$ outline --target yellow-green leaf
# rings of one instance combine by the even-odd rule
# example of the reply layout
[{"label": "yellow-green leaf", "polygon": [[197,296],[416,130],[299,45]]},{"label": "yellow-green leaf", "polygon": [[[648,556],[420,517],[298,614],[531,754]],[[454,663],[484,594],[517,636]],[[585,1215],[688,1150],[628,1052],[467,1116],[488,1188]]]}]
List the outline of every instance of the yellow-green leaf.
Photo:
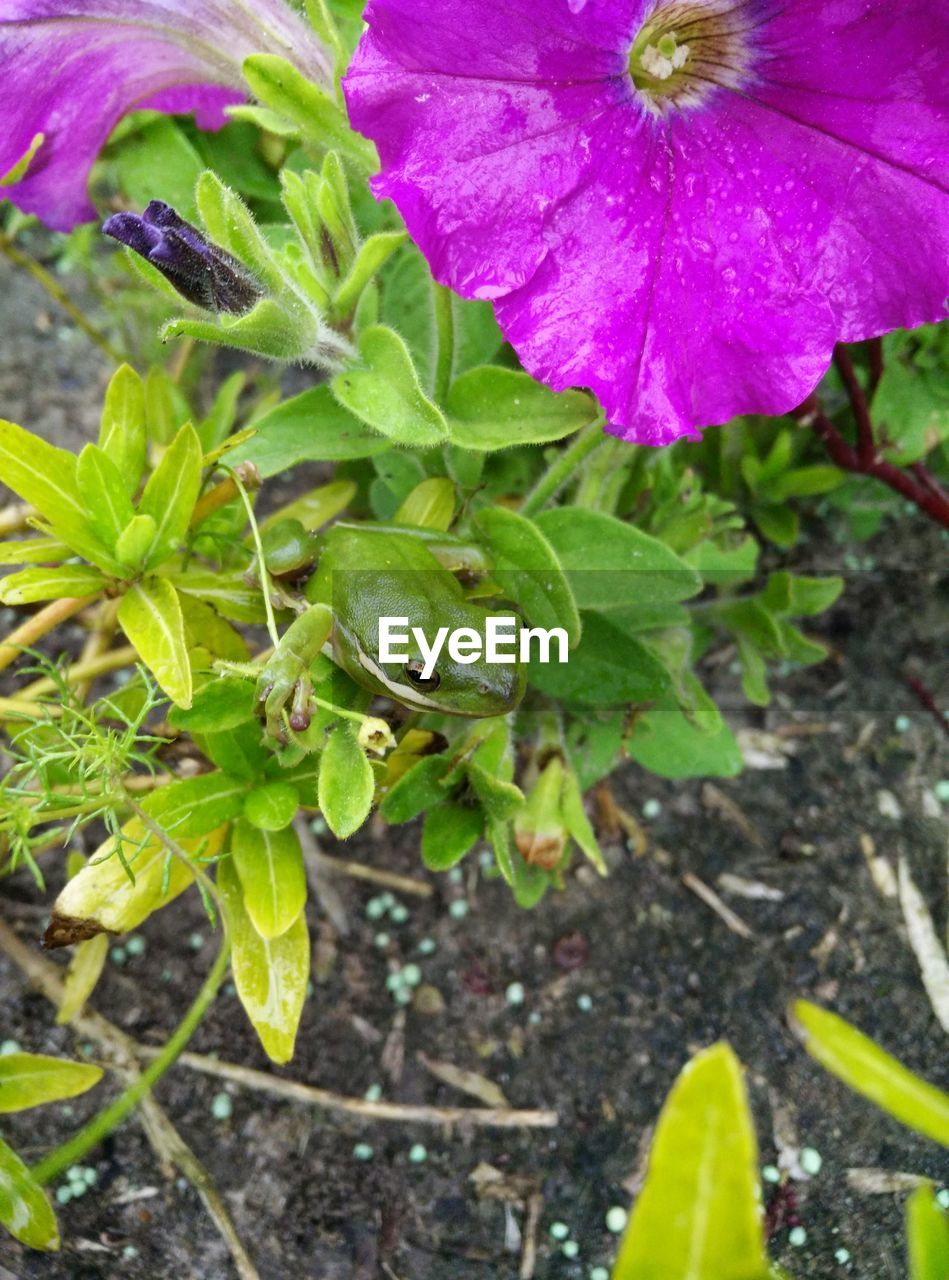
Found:
[{"label": "yellow-green leaf", "polygon": [[125,363],[114,374],[106,391],[99,436],[99,447],[116,463],[124,478],[130,494],[135,493],[145,467],[147,446],[145,424],[145,398],[143,384],[138,374]]},{"label": "yellow-green leaf", "polygon": [[118,619],[126,635],[163,690],[176,704],[186,707],[191,705],[193,689],[192,675],[185,635],[183,617],[177,592],[167,579],[151,577],[132,584],[122,599],[118,612]]},{"label": "yellow-green leaf", "polygon": [[664,1104],[652,1144],[646,1181],[637,1201],[613,1274],[613,1280],[768,1280],[769,1266],[765,1249],[759,1190],[757,1146],[740,1064],[729,1046],[722,1042],[696,1055],[684,1068]]},{"label": "yellow-green leaf", "polygon": [[125,478],[112,458],[96,445],[88,444],[82,450],[77,461],[77,483],[92,529],[108,548],[114,549],[121,534],[135,514]]},{"label": "yellow-green leaf", "polygon": [[231,852],[243,891],[245,908],[259,934],[266,939],[277,939],[290,928],[303,910],[307,894],[306,880],[301,846],[296,833],[291,826],[280,830],[262,830],[245,820],[234,823],[231,842]]},{"label": "yellow-green leaf", "polygon": [[243,890],[236,870],[227,858],[218,867],[218,883],[225,900],[232,950],[232,971],[238,996],[269,1057],[280,1065],[292,1058],[296,1034],[305,998],[310,969],[310,945],[304,912],[279,938],[265,939],[256,930],[245,907]]},{"label": "yellow-green leaf", "polygon": [[[73,945],[103,932],[122,933],[136,928],[154,911],[165,906],[189,886],[194,877],[192,869],[167,849],[165,844],[149,831],[137,817],[122,826],[122,858],[112,836],[96,850],[85,867],[66,884],[56,900],[45,940],[47,947]],[[202,837],[184,838],[167,822],[177,845],[188,855],[216,856],[223,844],[226,828],[222,826]]]},{"label": "yellow-green leaf", "polygon": [[67,1024],[81,1012],[86,1001],[96,986],[105,964],[109,948],[109,938],[106,933],[76,944],[64,978],[64,996],[56,1017],[57,1024]]},{"label": "yellow-green leaf", "polygon": [[448,531],[455,513],[456,503],[455,485],[446,477],[431,477],[420,482],[407,496],[393,518],[395,523],[443,531]]},{"label": "yellow-green leaf", "polygon": [[12,422],[0,420],[0,480],[27,502],[35,506],[57,536],[78,554],[107,570],[115,568],[114,559],[90,526],[88,515],[80,497],[76,475],[76,458],[67,451],[57,448]]},{"label": "yellow-green leaf", "polygon": [[318,792],[320,810],[333,833],[340,839],[346,838],[357,830],[368,816],[374,795],[374,777],[371,766],[354,733],[348,724],[340,724],[332,732],[321,757]]},{"label": "yellow-green leaf", "polygon": [[949,1218],[936,1201],[932,1188],[928,1186],[922,1186],[915,1191],[908,1201],[906,1213],[907,1239],[907,1255],[909,1280],[945,1280],[949,1275]]},{"label": "yellow-green leaf", "polygon": [[74,1097],[93,1087],[102,1078],[103,1070],[94,1065],[43,1055],[19,1052],[0,1056],[0,1113],[17,1112],[47,1103]]},{"label": "yellow-green leaf", "polygon": [[68,559],[73,555],[72,550],[65,543],[45,537],[0,542],[0,564],[7,565],[34,564],[49,564]]},{"label": "yellow-green leaf", "polygon": [[27,1167],[15,1152],[0,1139],[0,1221],[15,1238],[29,1248],[46,1251],[53,1251],[59,1249],[59,1233],[54,1213],[43,1190],[32,1178]]},{"label": "yellow-green leaf", "polygon": [[152,516],[156,524],[156,532],[147,560],[147,567],[153,567],[167,559],[185,537],[201,485],[203,454],[198,434],[190,423],[186,423],[166,450],[161,462],[148,481],[138,506],[139,513]]},{"label": "yellow-green leaf", "polygon": [[808,1053],[851,1088],[866,1097],[905,1125],[949,1148],[949,1095],[919,1077],[856,1028],[837,1015],[807,1001],[800,1000],[793,1003],[792,1024],[801,1036]]},{"label": "yellow-green leaf", "polygon": [[69,597],[79,598],[97,595],[104,589],[107,581],[98,569],[80,564],[69,564],[54,568],[30,568],[7,576],[0,580],[0,603],[10,606]]}]

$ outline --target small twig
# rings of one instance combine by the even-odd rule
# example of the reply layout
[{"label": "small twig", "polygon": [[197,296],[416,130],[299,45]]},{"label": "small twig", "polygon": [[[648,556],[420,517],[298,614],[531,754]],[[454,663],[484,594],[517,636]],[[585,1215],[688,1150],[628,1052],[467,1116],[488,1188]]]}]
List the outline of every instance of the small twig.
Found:
[{"label": "small twig", "polygon": [[898,878],[900,902],[910,943],[920,968],[923,984],[936,1017],[943,1029],[949,1034],[949,959],[942,941],[938,935],[926,903],[912,877],[906,858],[901,856],[898,867]]},{"label": "small twig", "polygon": [[[229,1080],[259,1092],[332,1111],[358,1116],[366,1120],[435,1125],[451,1125],[496,1128],[552,1128],[559,1124],[557,1112],[538,1109],[519,1110],[498,1108],[444,1107],[388,1102],[369,1102],[364,1099],[342,1095],[320,1088],[206,1056],[185,1052],[178,1057],[177,1063],[205,1074]],[[144,1056],[152,1056],[155,1051],[142,1047]]]},{"label": "small twig", "polygon": [[537,1234],[544,1203],[543,1195],[539,1192],[530,1196],[527,1203],[527,1209],[522,1237],[523,1243],[519,1273],[519,1280],[533,1280],[535,1272],[537,1255]]},{"label": "small twig", "polygon": [[331,857],[318,852],[315,860],[321,870],[382,885],[395,890],[424,898],[431,897],[434,891],[430,884],[389,871],[377,869],[366,864],[350,860]]},{"label": "small twig", "polygon": [[5,669],[22,654],[22,650],[31,646],[55,628],[95,602],[95,596],[75,598],[67,597],[52,602],[28,618],[23,624],[8,635],[6,639],[0,646],[0,670]]},{"label": "small twig", "polygon": [[[221,1197],[206,1170],[178,1133],[171,1121],[151,1094],[146,1094],[139,1105],[138,1116],[162,1167],[176,1166],[198,1191],[219,1232],[227,1244],[241,1280],[258,1280],[258,1274],[241,1242]],[[98,1044],[110,1066],[128,1087],[141,1077],[137,1063],[141,1046],[98,1013],[88,1010],[71,1019],[70,1026],[79,1037]],[[0,948],[56,1009],[61,1006],[65,991],[58,966],[24,945],[6,924],[0,920]]]},{"label": "small twig", "polygon": [[9,534],[22,531],[26,528],[30,518],[38,515],[36,509],[28,504],[14,503],[0,510],[0,537],[6,538]]},{"label": "small twig", "polygon": [[750,927],[730,908],[726,905],[715,891],[697,876],[689,871],[681,875],[682,883],[718,915],[732,932],[746,939],[752,939],[754,935]]}]

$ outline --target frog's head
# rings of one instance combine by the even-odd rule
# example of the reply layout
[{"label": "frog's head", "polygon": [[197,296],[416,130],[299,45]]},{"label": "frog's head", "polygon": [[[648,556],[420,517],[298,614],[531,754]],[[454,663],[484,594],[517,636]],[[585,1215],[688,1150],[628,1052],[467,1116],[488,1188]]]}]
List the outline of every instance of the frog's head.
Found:
[{"label": "frog's head", "polygon": [[[412,636],[402,650],[407,660],[394,662],[381,661],[379,636],[368,630],[358,637],[352,633],[346,634],[337,623],[333,638],[337,660],[358,682],[421,712],[480,718],[507,714],[519,704],[524,694],[526,680],[524,670],[519,663],[488,663],[482,656],[473,662],[463,663],[452,657],[447,644],[443,645],[433,666],[426,670],[426,656]],[[484,632],[472,610],[468,609],[460,625]]]}]

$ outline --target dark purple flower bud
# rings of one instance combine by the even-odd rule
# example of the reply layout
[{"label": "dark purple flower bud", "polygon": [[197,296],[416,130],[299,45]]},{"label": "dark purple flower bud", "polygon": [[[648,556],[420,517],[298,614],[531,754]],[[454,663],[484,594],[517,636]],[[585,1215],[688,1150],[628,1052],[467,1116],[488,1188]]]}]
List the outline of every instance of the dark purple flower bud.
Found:
[{"label": "dark purple flower bud", "polygon": [[154,266],[184,298],[203,309],[241,314],[251,309],[263,295],[263,291],[244,266],[182,218],[168,204],[155,200],[149,204],[142,215],[122,213],[111,216],[103,225],[104,233],[121,242]]}]

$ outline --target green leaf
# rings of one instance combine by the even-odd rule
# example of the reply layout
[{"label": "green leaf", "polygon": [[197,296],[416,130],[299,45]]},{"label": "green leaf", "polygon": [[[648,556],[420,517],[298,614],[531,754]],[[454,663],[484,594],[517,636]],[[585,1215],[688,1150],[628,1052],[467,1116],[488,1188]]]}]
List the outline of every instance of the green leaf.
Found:
[{"label": "green leaf", "polygon": [[632,525],[605,514],[576,507],[561,507],[541,512],[537,517],[537,524],[558,555],[570,581],[579,607],[605,612],[637,604],[682,600],[695,594],[703,588],[700,575],[663,543]]},{"label": "green leaf", "polygon": [[277,1064],[284,1064],[291,1059],[310,974],[310,944],[305,915],[302,911],[292,925],[278,937],[269,940],[259,934],[247,912],[240,879],[230,860],[225,859],[218,867],[218,885],[225,899],[232,951],[232,971],[237,994],[269,1057]]},{"label": "green leaf", "polygon": [[169,712],[168,721],[173,727],[185,729],[192,733],[218,732],[235,728],[254,719],[256,701],[253,681],[233,678],[219,678],[211,680],[196,690],[190,708],[173,707]]},{"label": "green leaf", "polygon": [[479,512],[475,523],[492,558],[492,577],[511,598],[532,625],[549,629],[560,626],[566,630],[571,645],[576,645],[581,636],[581,621],[571,588],[556,551],[534,522],[516,513],[500,507],[492,507]]},{"label": "green leaf", "polygon": [[390,448],[390,442],[373,431],[335,400],[325,383],[282,402],[255,422],[256,435],[231,453],[232,466],[251,461],[265,478],[278,474],[304,461],[339,461],[373,456]]},{"label": "green leaf", "polygon": [[143,569],[157,534],[157,525],[152,515],[135,515],[122,531],[115,544],[115,555],[122,565],[137,573]]},{"label": "green leaf", "polygon": [[98,446],[88,443],[79,454],[77,465],[77,479],[80,495],[88,515],[90,525],[105,546],[114,550],[122,532],[133,518],[134,512],[125,478],[114,461]]},{"label": "green leaf", "polygon": [[587,858],[601,875],[607,875],[607,869],[594,831],[584,809],[582,792],[576,775],[571,767],[564,770],[563,786],[561,802],[563,820],[570,835]]},{"label": "green leaf", "polygon": [[[168,446],[189,417],[189,408],[181,390],[165,369],[160,366],[151,366],[148,371],[144,386],[146,436],[161,447]],[[144,261],[136,256],[135,261]]]},{"label": "green leaf", "polygon": [[593,421],[598,411],[595,401],[583,391],[555,393],[523,372],[492,366],[484,366],[470,370],[455,381],[451,387],[446,405],[450,434],[453,442],[468,449],[490,451],[516,445],[545,443],[562,439]]},{"label": "green leaf", "polygon": [[100,594],[107,584],[107,580],[99,570],[85,565],[70,564],[50,569],[30,568],[7,576],[0,580],[0,603],[11,606],[69,597],[90,597]]},{"label": "green leaf", "polygon": [[921,1185],[909,1198],[906,1208],[908,1280],[945,1280],[949,1273],[949,1218],[936,1201],[931,1187]]},{"label": "green leaf", "polygon": [[15,1238],[31,1249],[53,1251],[59,1248],[59,1233],[54,1213],[42,1188],[33,1180],[27,1167],[11,1148],[0,1138],[0,1221]]},{"label": "green leaf", "polygon": [[147,459],[146,409],[144,384],[136,371],[127,363],[122,363],[109,380],[103,401],[97,444],[116,464],[124,475],[129,493],[133,495],[139,484]]},{"label": "green leaf", "polygon": [[525,802],[523,791],[513,783],[481,765],[476,759],[472,759],[465,766],[465,773],[486,814],[494,821],[503,822],[515,814]]},{"label": "green leaf", "polygon": [[356,484],[348,480],[340,480],[316,487],[274,512],[260,523],[260,531],[264,533],[278,523],[295,518],[310,532],[317,530],[326,524],[342,511],[351,503],[357,492]]},{"label": "green leaf", "polygon": [[189,707],[192,699],[192,675],[184,630],[183,618],[176,590],[167,579],[151,577],[132,584],[121,601],[118,612],[119,623],[164,692],[179,706]]},{"label": "green leaf", "polygon": [[757,1145],[740,1064],[727,1044],[721,1043],[697,1054],[683,1069],[662,1110],[651,1149],[645,1185],[639,1195],[613,1271],[613,1280],[767,1280],[769,1273],[761,1216]]},{"label": "green leaf", "polygon": [[783,472],[774,482],[763,487],[762,494],[766,501],[780,503],[794,497],[814,496],[829,492],[839,487],[846,479],[845,474],[835,466],[827,464],[820,464],[797,468]]},{"label": "green leaf", "polygon": [[102,1078],[103,1070],[97,1066],[49,1056],[21,1052],[0,1056],[0,1113],[18,1112],[51,1102],[59,1101],[79,1095],[91,1088]]},{"label": "green leaf", "polygon": [[252,623],[264,623],[267,617],[260,587],[248,585],[240,571],[202,571],[189,568],[186,572],[170,574],[168,579],[181,593],[190,595],[213,606],[219,615],[237,622]]},{"label": "green leaf", "polygon": [[255,784],[261,781],[273,759],[272,753],[262,741],[259,723],[249,721],[225,731],[194,733],[195,742],[202,754],[220,769],[235,779],[241,779],[246,784]]},{"label": "green leaf", "polygon": [[481,837],[484,827],[484,816],[479,808],[452,801],[444,801],[427,811],[423,824],[421,845],[422,859],[427,868],[434,871],[448,870],[455,865],[465,856]]},{"label": "green leaf", "polygon": [[831,1012],[804,1000],[797,1000],[792,1007],[793,1025],[801,1036],[807,1052],[852,1089],[868,1098],[903,1124],[949,1148],[949,1095],[920,1078],[848,1022]]},{"label": "green leaf", "polygon": [[517,904],[527,911],[540,902],[551,882],[548,874],[538,867],[529,865],[515,846],[510,824],[506,822],[488,821],[488,832],[499,869],[503,877],[511,888]]},{"label": "green leaf", "polygon": [[108,572],[116,568],[115,560],[92,529],[78,489],[75,457],[66,451],[55,447],[13,423],[0,419],[0,480],[27,502],[35,506],[57,536],[77,553]]},{"label": "green leaf", "polygon": [[406,344],[395,331],[379,325],[372,325],[363,331],[359,340],[360,363],[335,376],[330,384],[333,395],[345,408],[393,442],[418,447],[433,446],[446,440],[448,429],[442,413],[423,391]]},{"label": "green leaf", "polygon": [[397,780],[385,796],[380,805],[380,814],[390,823],[403,823],[411,820],[426,810],[431,809],[445,799],[447,790],[443,780],[448,770],[448,761],[442,755],[432,755],[421,758]]},{"label": "green leaf", "polygon": [[237,420],[239,401],[247,383],[247,375],[242,371],[237,371],[224,381],[218,391],[208,416],[203,420],[198,428],[198,434],[203,452],[207,454],[221,445],[233,430]]},{"label": "green leaf", "polygon": [[213,171],[205,170],[197,181],[197,202],[201,216],[210,238],[256,274],[265,287],[278,297],[284,290],[283,276],[275,260],[271,248],[246,205],[239,195],[224,184]]},{"label": "green leaf", "polygon": [[598,613],[583,614],[583,630],[579,645],[571,652],[568,663],[531,661],[529,668],[529,682],[550,696],[565,702],[575,702],[590,706],[611,706],[648,701],[662,696],[670,687],[670,675],[660,661],[639,641],[626,635]]},{"label": "green leaf", "polygon": [[792,507],[785,505],[767,505],[763,503],[753,503],[750,509],[750,515],[762,534],[779,547],[788,548],[794,545],[799,535],[799,515]]},{"label": "green leaf", "polygon": [[371,809],[375,786],[373,771],[349,723],[342,723],[333,730],[321,757],[318,794],[320,810],[334,835],[341,839],[347,838],[363,824]]},{"label": "green leaf", "polygon": [[161,197],[187,219],[193,219],[196,211],[194,194],[196,183],[204,167],[202,160],[179,126],[173,120],[164,117],[148,120],[116,146],[114,159],[120,188],[133,206],[144,208],[156,193],[156,175],[161,174]]},{"label": "green leaf", "polygon": [[763,605],[773,613],[784,616],[813,616],[821,613],[833,605],[842,593],[845,583],[842,577],[812,578],[781,571],[770,574],[761,598]]},{"label": "green leaf", "polygon": [[266,784],[255,788],[247,794],[244,807],[244,816],[250,824],[261,831],[276,832],[287,828],[293,820],[299,807],[299,794],[291,784],[281,781]]},{"label": "green leaf", "polygon": [[221,773],[207,773],[193,778],[172,782],[152,792],[142,800],[141,807],[151,817],[155,819],[176,838],[201,836],[215,830],[241,814],[246,787],[241,783]]},{"label": "green leaf", "polygon": [[394,523],[446,532],[452,523],[456,506],[456,492],[452,481],[444,477],[431,477],[420,482],[407,496],[395,514]]},{"label": "green leaf", "polygon": [[365,173],[374,172],[378,167],[374,145],[351,129],[344,114],[329,95],[321,88],[306,79],[291,63],[276,55],[258,54],[245,58],[243,72],[253,95],[263,106],[290,120],[304,139],[321,151],[335,150]]},{"label": "green leaf", "polygon": [[247,821],[241,820],[234,824],[231,840],[232,858],[243,890],[244,906],[255,928],[262,938],[273,939],[282,936],[301,915],[306,901],[307,889],[302,851],[297,833],[289,826],[281,830],[262,830]]},{"label": "green leaf", "polygon": [[166,450],[160,463],[149,479],[138,506],[138,513],[151,516],[156,522],[156,533],[146,561],[146,567],[154,567],[169,557],[185,537],[202,482],[202,450],[198,436],[191,423],[186,423]]},{"label": "green leaf", "polygon": [[667,697],[640,717],[627,747],[628,754],[646,769],[660,776],[670,778],[709,777],[734,777],[743,770],[743,757],[732,732],[725,723],[717,732],[705,732],[693,726],[678,707],[674,699]]},{"label": "green leaf", "polygon": [[333,310],[336,315],[344,318],[351,315],[365,288],[393,253],[407,241],[407,234],[403,231],[386,231],[370,236],[361,246],[355,261],[340,285],[333,299]]},{"label": "green leaf", "polygon": [[73,555],[72,550],[64,543],[48,537],[22,539],[0,542],[0,564],[5,565],[37,564],[44,565],[69,559]]}]

